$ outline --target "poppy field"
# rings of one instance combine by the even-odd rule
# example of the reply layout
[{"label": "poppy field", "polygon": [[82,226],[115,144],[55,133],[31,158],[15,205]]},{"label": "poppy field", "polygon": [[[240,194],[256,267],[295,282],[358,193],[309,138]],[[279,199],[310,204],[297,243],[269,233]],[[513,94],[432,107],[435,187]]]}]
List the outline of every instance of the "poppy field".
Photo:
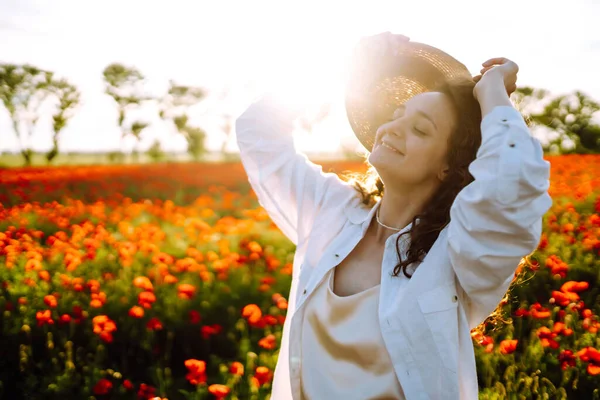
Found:
[{"label": "poppy field", "polygon": [[[287,306],[295,247],[272,222],[252,192],[241,163],[214,164],[184,163],[169,164],[0,169],[0,398],[15,399],[268,399]],[[544,218],[543,235],[530,263],[519,268],[507,299],[502,302],[503,322],[486,325],[484,332],[473,331],[481,399],[600,399],[600,165],[600,155],[568,155],[545,158],[551,162],[551,194],[555,202]],[[363,164],[350,162],[322,163],[324,171],[365,171]]]}]

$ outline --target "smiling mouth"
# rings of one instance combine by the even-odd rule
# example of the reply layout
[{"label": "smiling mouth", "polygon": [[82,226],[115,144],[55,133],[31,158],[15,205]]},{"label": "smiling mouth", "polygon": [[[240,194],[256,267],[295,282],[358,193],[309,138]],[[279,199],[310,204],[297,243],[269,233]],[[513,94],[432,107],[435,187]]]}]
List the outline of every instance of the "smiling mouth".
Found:
[{"label": "smiling mouth", "polygon": [[389,145],[387,143],[383,142],[382,143],[381,145],[399,154],[403,154],[402,153]]}]

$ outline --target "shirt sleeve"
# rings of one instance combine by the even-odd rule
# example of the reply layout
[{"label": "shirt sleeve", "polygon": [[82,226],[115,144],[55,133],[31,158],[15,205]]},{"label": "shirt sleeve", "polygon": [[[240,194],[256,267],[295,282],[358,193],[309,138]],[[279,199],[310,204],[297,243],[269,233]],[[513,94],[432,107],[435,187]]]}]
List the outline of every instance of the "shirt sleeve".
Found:
[{"label": "shirt sleeve", "polygon": [[459,192],[450,210],[450,222],[448,228],[448,248],[450,260],[462,288],[467,296],[466,309],[471,330],[483,321],[495,309],[507,290],[522,258],[537,249],[541,236],[543,216],[553,203],[548,191],[549,184],[550,163],[543,159],[543,150],[538,140],[532,136],[521,114],[511,106],[497,106],[483,118],[481,125],[482,142],[475,160],[469,165],[469,171],[475,180]]},{"label": "shirt sleeve", "polygon": [[339,207],[352,196],[357,195],[356,190],[349,183],[342,180],[334,173],[324,173],[321,166],[310,161],[305,154],[297,151],[292,136],[294,120],[300,115],[300,109],[284,102],[275,93],[266,93],[258,98],[253,104],[236,119],[235,127],[238,146],[242,163],[248,176],[248,180],[258,199],[259,204],[266,210],[272,220],[289,239],[297,246],[313,229],[316,217],[320,211],[329,207]]}]

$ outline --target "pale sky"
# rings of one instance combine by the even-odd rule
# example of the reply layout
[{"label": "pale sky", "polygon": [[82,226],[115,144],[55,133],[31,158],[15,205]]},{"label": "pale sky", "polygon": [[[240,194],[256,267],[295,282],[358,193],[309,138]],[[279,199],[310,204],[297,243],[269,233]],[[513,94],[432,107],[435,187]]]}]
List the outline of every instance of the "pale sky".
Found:
[{"label": "pale sky", "polygon": [[[109,151],[120,145],[116,106],[104,92],[101,70],[114,61],[137,67],[147,78],[149,91],[156,94],[165,92],[170,78],[181,84],[205,87],[212,95],[192,111],[191,121],[209,131],[208,148],[219,149],[223,140],[218,114],[224,112],[237,116],[263,91],[276,87],[303,88],[309,87],[307,82],[325,82],[331,90],[321,93],[335,99],[335,109],[330,119],[316,128],[312,136],[296,134],[297,146],[304,151],[333,151],[341,144],[360,148],[346,119],[341,98],[347,58],[352,47],[361,36],[387,31],[405,34],[413,40],[439,47],[465,64],[475,76],[487,58],[503,56],[514,60],[520,67],[518,84],[545,88],[558,95],[580,89],[600,102],[600,31],[597,26],[600,15],[600,1],[590,0],[557,1],[509,0],[490,2],[461,0],[447,1],[419,0],[371,1],[226,1],[51,0],[0,0],[0,62],[30,63],[68,79],[82,91],[82,105],[63,132],[59,147],[65,151]],[[149,107],[139,114],[153,124],[143,133],[142,150],[158,137],[165,150],[185,150],[185,141]],[[17,143],[7,112],[0,107],[0,150],[17,150]],[[42,122],[31,140],[34,150],[46,150],[51,146],[49,124]],[[237,147],[233,136],[227,147],[234,152]],[[226,101],[218,99],[225,92],[229,93]],[[129,151],[132,142],[126,142],[124,150]]]}]

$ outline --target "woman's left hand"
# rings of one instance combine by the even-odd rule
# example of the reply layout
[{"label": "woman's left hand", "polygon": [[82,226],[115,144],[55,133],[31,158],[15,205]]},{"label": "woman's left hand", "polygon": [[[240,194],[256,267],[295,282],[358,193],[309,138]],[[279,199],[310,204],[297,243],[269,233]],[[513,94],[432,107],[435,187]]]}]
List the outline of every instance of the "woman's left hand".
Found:
[{"label": "woman's left hand", "polygon": [[507,93],[510,96],[516,89],[517,74],[519,70],[518,66],[515,62],[503,57],[498,58],[493,58],[486,61],[482,64],[484,68],[481,69],[481,74],[474,77],[473,79],[476,83],[474,90],[475,98],[480,91],[481,91],[482,87],[498,84],[498,82],[503,83]]}]

